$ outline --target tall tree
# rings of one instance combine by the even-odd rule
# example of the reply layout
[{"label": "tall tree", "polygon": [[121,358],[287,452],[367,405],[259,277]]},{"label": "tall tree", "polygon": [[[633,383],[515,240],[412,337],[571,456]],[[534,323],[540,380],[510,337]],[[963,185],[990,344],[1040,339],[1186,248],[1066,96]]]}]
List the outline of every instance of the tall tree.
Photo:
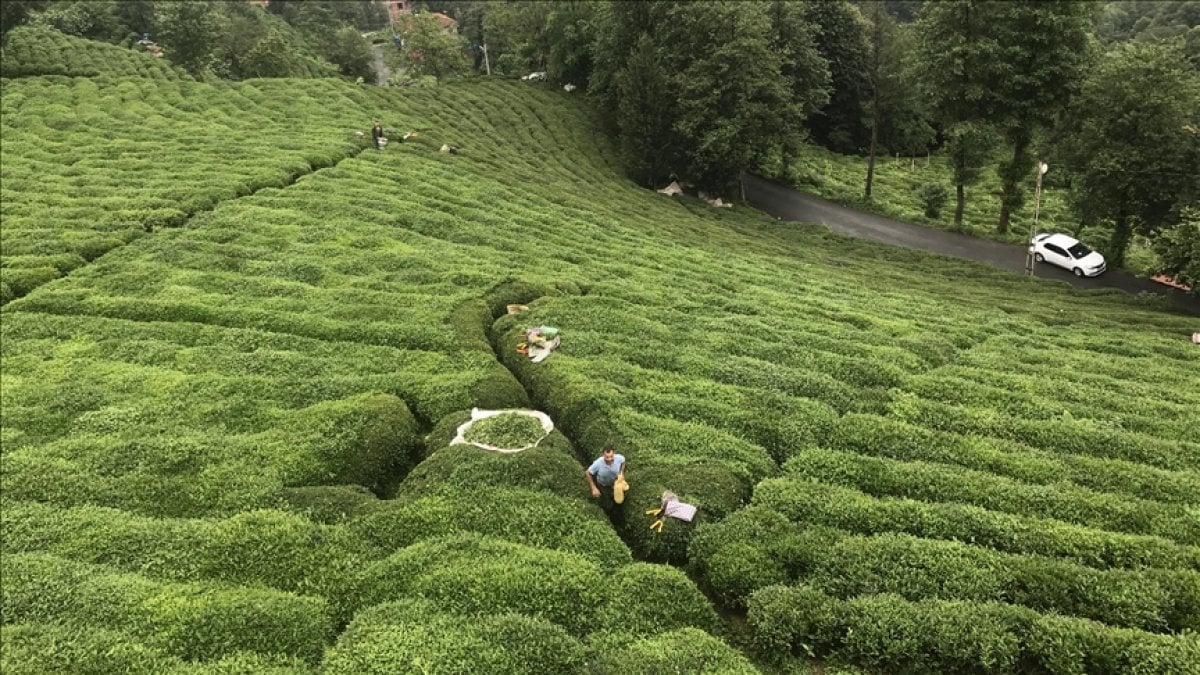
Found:
[{"label": "tall tree", "polygon": [[719,1],[677,4],[670,9],[663,52],[679,93],[678,114],[673,128],[687,140],[688,174],[701,187],[716,191],[728,190],[765,154],[793,141],[803,116],[793,98],[791,86],[782,75],[783,56],[772,44],[770,22],[759,4]]},{"label": "tall tree", "polygon": [[457,36],[443,32],[441,25],[434,17],[428,14],[421,14],[407,18],[400,28],[404,43],[404,68],[415,76],[429,75],[438,78],[466,73],[470,67],[463,49],[463,41]]},{"label": "tall tree", "polygon": [[22,24],[32,15],[48,6],[48,0],[8,0],[0,3],[0,35],[6,34],[12,28]]},{"label": "tall tree", "polygon": [[195,75],[203,74],[215,63],[220,34],[220,20],[212,0],[172,0],[156,4],[159,33],[157,40],[162,45],[169,59]]},{"label": "tall tree", "polygon": [[1053,124],[1081,82],[1087,58],[1091,7],[1087,4],[1073,1],[1027,0],[1007,0],[996,4],[990,29],[997,37],[998,52],[993,58],[1003,69],[991,69],[988,85],[997,103],[993,118],[1001,129],[1012,156],[998,168],[1002,182],[997,232],[1007,232],[1011,213],[1023,205],[1022,182],[1032,174],[1034,163],[1030,148],[1036,132]]},{"label": "tall tree", "polygon": [[1151,237],[1180,219],[1180,201],[1195,199],[1196,176],[1200,175],[1200,74],[1187,62],[1178,45],[1167,43],[1125,43],[1108,53],[1089,74],[1066,119],[1069,125],[1063,151],[1072,176],[1072,203],[1084,222],[1106,221],[1114,227],[1107,252],[1113,266],[1122,266],[1127,247],[1136,226]]},{"label": "tall tree", "polygon": [[827,62],[831,76],[831,89],[829,102],[815,115],[810,118],[808,124],[816,141],[837,152],[856,153],[865,149],[869,141],[869,133],[864,122],[864,105],[869,97],[869,87],[867,79],[868,40],[869,24],[859,10],[847,0],[823,0],[802,5],[805,18],[817,27],[816,42],[818,49]]},{"label": "tall tree", "polygon": [[1002,51],[992,27],[997,18],[998,3],[981,0],[949,0],[923,4],[919,26],[920,40],[918,46],[923,86],[938,121],[956,144],[950,155],[956,189],[955,227],[961,229],[965,198],[965,187],[978,179],[978,166],[973,163],[981,158],[981,149],[968,147],[968,143],[984,141],[992,137],[985,128],[999,107],[993,85],[1006,69],[997,59]]},{"label": "tall tree", "polygon": [[675,116],[673,95],[668,77],[659,60],[656,46],[648,34],[643,32],[623,68],[615,75],[615,85],[618,102],[615,118],[619,136],[619,142],[627,170],[634,179],[646,186],[656,186],[681,166],[682,153],[680,139],[672,127]]},{"label": "tall tree", "polygon": [[864,4],[864,10],[871,24],[867,74],[870,96],[865,112],[865,121],[870,131],[870,139],[864,196],[868,199],[872,197],[875,163],[880,147],[902,150],[911,154],[921,148],[928,148],[934,137],[934,131],[928,122],[928,113],[923,106],[917,91],[911,58],[912,42],[910,32],[899,26],[886,10],[886,3],[876,0]]},{"label": "tall tree", "polygon": [[[797,117],[790,124],[797,129],[802,129],[804,121],[815,114],[829,103],[832,85],[829,64],[817,47],[816,34],[820,27],[808,20],[804,6],[789,0],[771,0],[767,5],[766,13],[770,21],[772,48],[782,56],[781,75],[789,86]],[[784,166],[788,164],[790,151],[799,152],[799,147],[791,148],[786,144],[781,149]],[[798,135],[786,138],[800,140]]]}]

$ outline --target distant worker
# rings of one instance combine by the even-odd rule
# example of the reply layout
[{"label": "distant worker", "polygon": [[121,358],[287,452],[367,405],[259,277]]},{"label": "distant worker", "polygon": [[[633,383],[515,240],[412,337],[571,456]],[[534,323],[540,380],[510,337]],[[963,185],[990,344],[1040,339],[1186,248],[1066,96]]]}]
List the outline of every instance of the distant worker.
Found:
[{"label": "distant worker", "polygon": [[600,499],[599,503],[603,510],[618,524],[624,523],[624,513],[614,500],[614,484],[624,480],[626,461],[624,456],[616,453],[612,447],[605,447],[601,456],[594,461],[585,472],[585,476],[590,488],[592,497]]},{"label": "distant worker", "polygon": [[384,136],[383,128],[377,120],[375,120],[371,131],[372,139],[377,150],[382,150],[382,140]]}]

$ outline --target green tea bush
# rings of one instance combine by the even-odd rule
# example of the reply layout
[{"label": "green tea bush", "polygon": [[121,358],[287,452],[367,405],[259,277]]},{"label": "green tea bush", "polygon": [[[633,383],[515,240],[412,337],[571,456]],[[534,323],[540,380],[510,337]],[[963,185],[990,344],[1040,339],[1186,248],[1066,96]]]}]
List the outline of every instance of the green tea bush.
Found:
[{"label": "green tea bush", "polygon": [[654,675],[671,672],[682,673],[737,675],[748,675],[760,672],[742,653],[704,632],[694,628],[680,628],[651,637],[647,637],[633,642],[597,649],[589,664],[593,672],[614,675],[619,674]]},{"label": "green tea bush", "polygon": [[[701,464],[662,466],[640,469],[631,458],[628,479],[631,486],[621,507],[625,514],[625,526],[621,531],[624,540],[640,560],[683,564],[687,561],[688,543],[693,532],[701,523],[718,521],[736,510],[745,502],[745,489],[737,477],[721,467]],[[646,515],[647,510],[659,508],[664,490],[673,491],[682,502],[694,505],[698,510],[693,522],[688,523],[672,518],[665,518],[661,533],[648,528],[659,516]]]},{"label": "green tea bush", "polygon": [[639,562],[621,567],[605,576],[609,590],[598,612],[593,631],[637,638],[689,627],[712,633],[716,630],[718,622],[716,614],[707,600],[685,574],[672,567]]},{"label": "green tea bush", "polygon": [[403,401],[388,394],[364,394],[354,398],[323,403],[306,409],[293,416],[293,424],[307,441],[302,444],[297,456],[294,484],[356,483],[379,492],[409,470],[420,443],[417,422]]},{"label": "green tea bush", "polygon": [[573,635],[582,636],[591,630],[604,588],[604,574],[596,564],[580,556],[563,552],[534,548],[472,533],[421,541],[365,568],[356,577],[353,605],[362,608],[407,597],[429,600],[445,612],[468,615],[514,612],[546,619],[564,627]]},{"label": "green tea bush", "polygon": [[779,651],[814,652],[890,672],[929,669],[947,671],[1015,672],[1030,668],[1051,672],[1142,673],[1192,673],[1200,644],[1194,635],[1168,636],[1106,626],[1089,620],[1038,614],[1030,610],[1004,604],[946,601],[909,602],[893,595],[872,595],[841,601],[805,586],[774,586],[758,591],[750,600],[749,619],[761,649],[777,655]]},{"label": "green tea bush", "polygon": [[502,612],[467,618],[438,612],[426,603],[405,601],[382,604],[360,612],[341,636],[322,664],[322,673],[414,673],[435,671],[441,673],[469,673],[482,672],[514,675],[531,672],[584,673],[585,653],[583,645],[560,626],[544,619]]},{"label": "green tea bush", "polygon": [[317,523],[330,524],[341,524],[357,513],[370,507],[377,501],[377,497],[366,488],[360,485],[329,485],[286,488],[280,494],[284,502],[280,508],[297,513]]},{"label": "green tea bush", "polygon": [[[476,81],[404,92],[321,80],[200,83],[139,75],[87,77],[35,76],[4,80],[0,264],[5,270],[53,269],[62,276],[17,298],[10,284],[0,326],[4,405],[0,407],[2,516],[21,524],[21,547],[111,563],[175,587],[174,574],[224,578],[231,592],[288,581],[329,608],[331,625],[380,602],[428,600],[413,626],[517,612],[587,640],[589,668],[602,656],[623,659],[617,607],[598,594],[613,567],[642,570],[638,585],[664,577],[664,593],[644,596],[702,611],[679,574],[633,566],[588,498],[580,464],[611,443],[631,461],[625,535],[640,557],[689,563],[721,601],[736,604],[766,584],[810,574],[846,535],[821,525],[869,534],[903,531],[937,540],[976,535],[976,543],[1144,575],[1150,598],[1171,597],[1154,618],[1178,627],[1192,616],[1189,568],[1199,393],[1188,320],[1116,295],[1091,296],[971,263],[840,237],[819,226],[778,222],[746,209],[714,210],[693,199],[673,201],[619,179],[618,160],[580,100],[520,83]],[[847,659],[882,670],[1003,670],[1016,631],[961,636],[974,622],[955,609],[923,661],[924,620],[886,602],[898,624],[866,618]],[[530,407],[530,397],[565,431],[511,458],[446,444],[470,407]],[[791,494],[769,502],[806,528],[740,509],[754,484],[776,477],[780,460],[798,475],[865,494],[843,518]],[[404,466],[381,478],[378,453],[361,454],[375,409],[360,403],[386,397],[378,412],[428,434],[392,504],[345,487],[360,481],[388,497]],[[456,652],[449,624],[393,634],[396,653],[435,660]],[[1024,561],[971,551],[963,565],[996,564],[995,576],[1053,590],[1062,579]],[[543,323],[564,329],[562,347],[538,365],[514,351],[518,329]],[[376,117],[392,128],[418,130],[416,141],[365,154],[352,129]],[[661,535],[647,529],[664,488],[701,507],[697,525],[668,520]],[[1170,672],[1157,636],[1132,631],[1120,647]],[[361,655],[405,670],[439,666],[393,661],[383,645],[341,652],[352,671]],[[1132,622],[1142,605],[1103,598],[1095,607]],[[1095,444],[1034,433],[1067,414],[1066,434],[1091,434]],[[575,644],[546,638],[565,660],[533,661],[571,672]],[[651,666],[693,651],[644,642]],[[465,638],[503,669],[513,662],[496,645]],[[906,494],[925,501],[928,511],[883,506]],[[84,610],[86,596],[62,594],[61,614]],[[227,669],[254,670],[262,665],[230,652]],[[493,320],[511,301],[530,305],[530,312]],[[929,557],[957,559],[933,543],[912,545]],[[1059,593],[1054,603],[1069,606],[1091,589]],[[434,152],[447,140],[465,149],[458,157]],[[484,494],[466,518],[451,510]],[[25,500],[65,514],[30,514]],[[296,509],[333,527],[275,512]],[[134,642],[159,643],[118,623]],[[1054,385],[1043,381],[1047,365],[1063,373]],[[999,613],[980,624],[1010,626]]]},{"label": "green tea bush", "polygon": [[806,555],[808,548],[802,540],[802,531],[778,512],[751,505],[718,522],[699,525],[688,544],[688,566],[726,606],[744,606],[745,599],[759,589],[793,580],[798,570],[812,566]]},{"label": "green tea bush", "polygon": [[[908,599],[937,598],[986,601],[1004,601],[1038,610],[1095,619],[1104,623],[1153,631],[1194,629],[1200,622],[1200,615],[1189,615],[1200,597],[1200,573],[1158,571],[1154,574],[1128,570],[1100,571],[1069,563],[1032,556],[1002,554],[964,544],[920,539],[905,535],[888,534],[871,537],[851,537],[841,540],[821,553],[815,568],[805,575],[805,582],[821,591],[841,598],[893,592]],[[1170,589],[1156,581],[1166,573],[1176,578]]]},{"label": "green tea bush", "polygon": [[835,422],[824,447],[906,460],[920,460],[948,463],[1007,476],[1029,483],[1052,484],[1066,480],[1107,492],[1115,492],[1156,501],[1188,503],[1200,490],[1200,473],[1168,471],[1130,462],[1042,451],[1010,441],[972,437],[934,430],[874,415],[847,414]]},{"label": "green tea bush", "polygon": [[146,77],[167,80],[191,80],[190,76],[166,62],[147,53],[68,35],[48,27],[19,26],[7,33],[3,65],[0,69],[0,77],[13,78],[46,75],[65,75],[75,77],[92,77],[101,75]]},{"label": "green tea bush", "polygon": [[250,652],[236,652],[212,661],[187,661],[146,645],[128,634],[96,626],[83,628],[54,624],[32,622],[5,626],[0,636],[0,667],[5,673],[37,675],[52,673],[168,673],[175,675],[213,675],[252,672],[267,675],[299,675],[311,672],[311,665],[296,657]]},{"label": "green tea bush", "polygon": [[583,475],[584,469],[574,457],[570,445],[558,431],[553,432],[536,447],[517,453],[495,453],[464,444],[448,446],[434,442],[435,430],[430,437],[430,446],[441,446],[409,473],[399,487],[396,498],[417,497],[446,492],[455,494],[468,491],[479,491],[489,488],[513,488],[544,491],[563,497],[579,499],[588,497],[588,489]]},{"label": "green tea bush", "polygon": [[1200,570],[1200,547],[1181,545],[1164,538],[1107,531],[1046,518],[1015,515],[964,504],[922,501],[904,498],[875,497],[860,490],[806,480],[782,478],[763,481],[754,488],[753,504],[779,513],[794,523],[823,525],[860,534],[881,534],[887,532],[901,532],[924,538],[962,541],[1006,552],[1042,555],[1075,562],[1099,569],[1156,567]]},{"label": "green tea bush", "polygon": [[82,628],[99,624],[127,632],[154,648],[184,659],[212,659],[243,650],[300,657],[311,663],[319,659],[333,628],[325,603],[319,599],[249,587],[239,588],[200,583],[180,584],[153,582],[139,575],[114,573],[103,568],[45,555],[20,554],[5,556],[3,562],[5,583],[2,587],[6,623],[47,622]]},{"label": "green tea bush", "polygon": [[6,622],[0,636],[0,669],[11,675],[93,672],[162,673],[184,666],[182,660],[139,642],[130,635],[95,626],[73,627],[50,623],[34,622],[10,624]]},{"label": "green tea bush", "polygon": [[905,497],[937,502],[956,502],[1013,514],[1057,519],[1085,526],[1128,533],[1159,536],[1192,546],[1200,543],[1200,524],[1188,517],[1185,507],[1143,500],[1123,499],[1066,484],[1036,486],[981,472],[925,462],[905,462],[823,450],[806,450],[793,457],[784,468],[787,475],[859,489],[878,497]]},{"label": "green tea bush", "polygon": [[[510,487],[493,487],[483,492],[465,486],[456,491],[444,489],[437,494],[385,502],[362,512],[349,521],[348,526],[355,535],[385,551],[394,551],[424,540],[465,532],[472,532],[534,547],[565,551],[588,559],[605,568],[614,568],[631,562],[630,552],[595,507],[551,493]],[[581,475],[574,480],[582,483]]]}]

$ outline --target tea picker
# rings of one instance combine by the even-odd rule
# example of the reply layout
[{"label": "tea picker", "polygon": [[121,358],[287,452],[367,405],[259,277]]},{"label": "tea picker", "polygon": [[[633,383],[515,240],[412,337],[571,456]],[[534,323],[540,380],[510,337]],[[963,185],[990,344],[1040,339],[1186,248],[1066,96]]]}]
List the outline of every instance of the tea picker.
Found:
[{"label": "tea picker", "polygon": [[518,344],[517,353],[528,355],[534,363],[539,363],[547,358],[561,343],[560,329],[550,326],[539,326],[522,331],[519,335],[525,338],[525,342]]},{"label": "tea picker", "polygon": [[664,526],[665,519],[669,517],[685,522],[692,522],[697,512],[697,506],[680,502],[676,494],[669,490],[664,490],[659,507],[647,510],[646,515],[659,517],[649,527],[660,535]]}]

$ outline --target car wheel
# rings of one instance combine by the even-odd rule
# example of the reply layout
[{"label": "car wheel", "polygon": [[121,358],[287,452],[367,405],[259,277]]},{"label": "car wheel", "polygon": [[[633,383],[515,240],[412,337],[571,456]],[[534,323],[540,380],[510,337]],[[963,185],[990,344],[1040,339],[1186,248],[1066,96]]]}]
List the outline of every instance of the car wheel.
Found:
[{"label": "car wheel", "polygon": [[1077,267],[1075,267],[1072,271],[1076,277],[1083,277],[1084,273],[1082,269]]},{"label": "car wheel", "polygon": [[1034,257],[1034,258],[1037,263],[1041,263],[1044,262],[1044,256],[1039,252],[1035,252]]}]

